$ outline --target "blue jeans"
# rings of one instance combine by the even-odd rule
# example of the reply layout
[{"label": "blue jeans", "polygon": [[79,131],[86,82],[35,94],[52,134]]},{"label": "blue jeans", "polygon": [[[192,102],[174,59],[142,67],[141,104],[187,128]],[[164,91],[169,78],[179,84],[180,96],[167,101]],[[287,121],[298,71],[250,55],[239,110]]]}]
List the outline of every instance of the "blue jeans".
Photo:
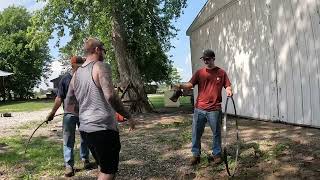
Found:
[{"label": "blue jeans", "polygon": [[[79,118],[71,114],[65,114],[63,118],[63,146],[64,162],[66,167],[73,167],[74,165],[74,150],[75,138],[75,134],[76,126],[80,127],[79,126]],[[89,150],[86,143],[83,140],[80,135],[80,156],[81,160],[88,160],[89,158]]]},{"label": "blue jeans", "polygon": [[195,156],[200,156],[201,152],[201,138],[207,121],[208,121],[213,135],[212,151],[212,155],[220,155],[221,153],[221,122],[222,114],[221,110],[215,111],[208,111],[202,110],[195,108],[194,111],[192,127],[192,147],[191,151],[194,157]]}]

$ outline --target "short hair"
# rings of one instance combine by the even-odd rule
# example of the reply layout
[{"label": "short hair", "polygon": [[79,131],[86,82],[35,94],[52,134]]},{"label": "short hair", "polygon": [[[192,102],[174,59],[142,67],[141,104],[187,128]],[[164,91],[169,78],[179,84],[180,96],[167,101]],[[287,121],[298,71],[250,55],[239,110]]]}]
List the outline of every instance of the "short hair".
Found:
[{"label": "short hair", "polygon": [[103,44],[99,39],[90,37],[90,38],[87,39],[84,44],[84,53],[87,54],[93,54],[95,52],[95,48],[97,47],[103,49],[104,49],[104,45]]},{"label": "short hair", "polygon": [[211,49],[207,49],[203,51],[203,54],[200,59],[208,57],[211,58],[215,58],[215,54],[213,50]]},{"label": "short hair", "polygon": [[71,64],[74,65],[72,64],[76,64],[80,65],[84,63],[84,58],[80,56],[72,56],[70,59]]}]

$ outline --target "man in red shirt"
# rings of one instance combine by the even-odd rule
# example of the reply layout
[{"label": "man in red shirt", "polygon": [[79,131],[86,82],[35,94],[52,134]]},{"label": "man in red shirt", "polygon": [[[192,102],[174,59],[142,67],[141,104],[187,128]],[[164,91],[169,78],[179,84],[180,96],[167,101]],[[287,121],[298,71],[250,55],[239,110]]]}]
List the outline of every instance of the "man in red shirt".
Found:
[{"label": "man in red shirt", "polygon": [[208,158],[209,162],[214,162],[214,164],[218,164],[222,162],[221,155],[221,123],[222,115],[221,106],[222,98],[221,94],[223,86],[226,90],[227,96],[232,96],[232,91],[231,84],[227,75],[225,71],[214,64],[215,59],[215,55],[214,50],[208,49],[203,52],[203,56],[200,58],[206,66],[200,69],[194,74],[189,82],[184,84],[177,84],[176,87],[178,89],[190,89],[196,85],[198,85],[198,95],[195,106],[193,118],[192,129],[192,152],[193,156],[190,163],[191,165],[195,165],[200,162],[201,146],[201,137],[203,133],[205,126],[206,122],[208,121],[213,134],[212,157],[211,154]]}]

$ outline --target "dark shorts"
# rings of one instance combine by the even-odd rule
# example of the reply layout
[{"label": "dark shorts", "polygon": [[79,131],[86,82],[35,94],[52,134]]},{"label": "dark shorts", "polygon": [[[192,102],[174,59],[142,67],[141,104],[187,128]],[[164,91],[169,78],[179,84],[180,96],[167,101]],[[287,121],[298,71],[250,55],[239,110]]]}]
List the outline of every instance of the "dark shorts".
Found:
[{"label": "dark shorts", "polygon": [[87,142],[89,148],[93,156],[100,167],[100,171],[103,173],[108,174],[115,174],[118,170],[119,158],[119,154],[121,147],[119,133],[115,131],[109,130],[103,130],[105,131],[100,131],[89,133],[88,133],[81,131],[81,136],[85,142]]}]

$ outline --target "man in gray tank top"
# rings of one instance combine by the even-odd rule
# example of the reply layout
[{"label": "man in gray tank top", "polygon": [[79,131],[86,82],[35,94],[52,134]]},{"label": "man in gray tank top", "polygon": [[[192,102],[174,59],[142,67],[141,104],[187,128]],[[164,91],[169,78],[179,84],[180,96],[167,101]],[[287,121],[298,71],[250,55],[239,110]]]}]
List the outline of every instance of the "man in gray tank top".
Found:
[{"label": "man in gray tank top", "polygon": [[[115,118],[115,112],[117,112],[129,120],[130,129],[134,129],[135,123],[131,117],[130,113],[125,109],[120,99],[114,90],[110,66],[103,63],[105,51],[102,43],[98,40],[94,38],[89,38],[84,45],[84,49],[86,56],[86,61],[77,71],[71,80],[67,97],[67,104],[66,109],[70,108],[74,110],[74,106],[79,105],[79,115],[80,125],[79,129],[82,137],[87,143],[90,150],[93,156],[100,167],[100,173],[98,179],[114,179],[116,173],[118,169],[120,148],[121,148],[119,135],[118,124]],[[75,96],[76,99],[71,98]]]}]

